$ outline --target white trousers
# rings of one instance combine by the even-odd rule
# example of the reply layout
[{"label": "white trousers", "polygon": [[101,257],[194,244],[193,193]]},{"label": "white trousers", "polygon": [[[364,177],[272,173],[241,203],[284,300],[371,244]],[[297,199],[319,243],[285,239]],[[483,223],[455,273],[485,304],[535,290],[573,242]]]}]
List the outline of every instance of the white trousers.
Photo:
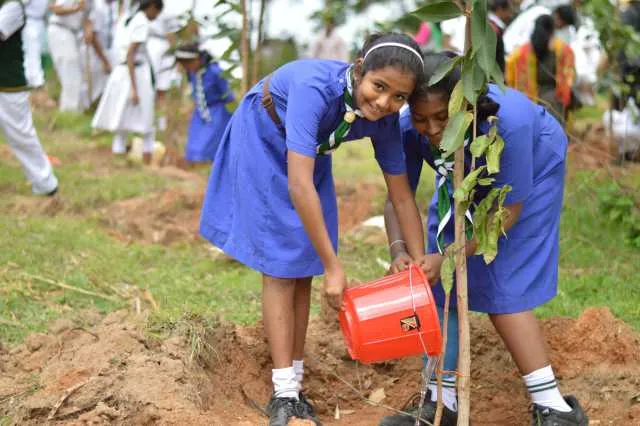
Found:
[{"label": "white trousers", "polygon": [[43,19],[37,19],[27,18],[26,24],[22,34],[23,41],[24,61],[25,73],[29,86],[35,88],[43,86],[45,82],[41,58],[43,48],[44,34],[45,28]]},{"label": "white trousers", "polygon": [[32,184],[32,189],[35,194],[46,194],[57,188],[58,182],[51,165],[40,143],[33,124],[32,115],[28,99],[29,93],[24,91],[12,93],[0,92],[0,127],[8,144],[21,164],[26,176]]},{"label": "white trousers", "polygon": [[48,31],[49,48],[56,72],[60,81],[61,89],[59,104],[60,111],[82,112],[85,107],[86,100],[82,99],[83,79],[82,66],[79,46],[78,35],[70,30],[54,24],[49,24]]}]

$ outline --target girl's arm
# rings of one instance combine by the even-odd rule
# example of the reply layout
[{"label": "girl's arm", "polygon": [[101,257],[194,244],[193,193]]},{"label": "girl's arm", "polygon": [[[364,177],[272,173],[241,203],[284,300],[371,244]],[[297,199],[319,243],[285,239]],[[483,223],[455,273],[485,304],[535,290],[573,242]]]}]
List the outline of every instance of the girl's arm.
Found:
[{"label": "girl's arm", "polygon": [[342,304],[342,294],[346,284],[346,277],[329,236],[324,219],[319,196],[313,181],[313,175],[315,164],[314,158],[289,150],[287,154],[288,166],[288,186],[290,197],[297,212],[300,217],[308,236],[320,258],[325,269],[325,291],[328,297],[329,304],[336,309],[340,308]]},{"label": "girl's arm", "polygon": [[83,10],[85,5],[85,0],[79,0],[78,4],[74,6],[65,6],[53,4],[48,7],[55,15],[62,16],[72,14]]},{"label": "girl's arm", "polygon": [[105,54],[101,43],[94,30],[94,26],[91,20],[87,19],[84,24],[85,39],[86,43],[92,46],[98,57],[102,63],[104,72],[107,74],[111,72],[111,66]]},{"label": "girl's arm", "polygon": [[[407,174],[395,175],[385,173],[384,175],[388,190],[388,197],[393,207],[393,212],[395,215],[395,220],[391,220],[387,228],[393,234],[389,234],[392,239],[391,243],[396,240],[403,239],[409,255],[415,260],[419,259],[423,256],[425,251],[424,244],[424,235],[419,212],[415,202],[414,195],[409,185]],[[405,238],[396,238],[401,236]]]},{"label": "girl's arm", "polygon": [[127,54],[127,63],[129,74],[131,86],[131,100],[134,105],[137,105],[139,101],[136,82],[135,71],[136,64],[135,63],[135,58],[137,50],[141,43],[132,43],[129,48]]}]

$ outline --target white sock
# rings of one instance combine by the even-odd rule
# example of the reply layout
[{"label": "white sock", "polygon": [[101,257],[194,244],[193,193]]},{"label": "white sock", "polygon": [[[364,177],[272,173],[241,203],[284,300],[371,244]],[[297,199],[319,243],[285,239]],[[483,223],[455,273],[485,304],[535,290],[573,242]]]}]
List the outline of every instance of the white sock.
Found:
[{"label": "white sock", "polygon": [[276,369],[272,369],[272,380],[274,387],[274,393],[277,398],[294,398],[298,399],[298,383],[296,380],[296,374],[293,367],[285,367],[287,368]]},{"label": "white sock", "polygon": [[126,153],[126,143],[128,135],[127,132],[120,131],[116,131],[113,138],[112,147],[112,152],[115,154],[122,154]]},{"label": "white sock", "polygon": [[298,390],[299,392],[302,388],[302,384],[304,377],[304,361],[302,360],[293,360],[293,367],[295,372],[297,384],[298,384]]},{"label": "white sock", "polygon": [[167,120],[166,116],[159,116],[157,120],[158,130],[162,131],[166,131],[167,127]]},{"label": "white sock", "polygon": [[[442,381],[442,396],[443,404],[449,409],[454,412],[457,412],[457,399],[456,380],[455,376],[443,376]],[[437,378],[433,377],[429,383],[428,388],[431,392],[431,401],[436,402],[438,397],[437,386]]]},{"label": "white sock", "polygon": [[573,410],[566,402],[559,391],[552,367],[549,365],[524,376],[523,377],[533,403],[541,406],[548,407],[561,412],[569,412]]},{"label": "white sock", "polygon": [[155,132],[151,132],[143,135],[143,152],[146,153],[153,153],[155,140]]}]

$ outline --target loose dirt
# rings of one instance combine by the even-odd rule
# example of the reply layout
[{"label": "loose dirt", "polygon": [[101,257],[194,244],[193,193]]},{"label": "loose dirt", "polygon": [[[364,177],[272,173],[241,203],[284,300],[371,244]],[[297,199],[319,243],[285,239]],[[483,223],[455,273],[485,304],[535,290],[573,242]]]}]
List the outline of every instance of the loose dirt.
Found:
[{"label": "loose dirt", "polygon": [[[145,316],[119,311],[102,318],[84,314],[82,328],[67,319],[54,323],[48,333],[33,334],[17,347],[0,349],[0,415],[9,416],[16,425],[108,425],[264,425],[267,421],[257,408],[265,405],[270,395],[270,365],[268,349],[261,326],[241,327],[218,321],[206,329],[196,320],[187,321],[158,338],[145,329]],[[587,310],[579,319],[558,318],[542,321],[553,364],[563,392],[575,394],[586,408],[593,424],[640,425],[640,338],[630,327],[614,317],[606,307]],[[337,325],[315,318],[310,325],[307,350],[305,388],[325,425],[375,425],[389,410],[365,403],[361,398],[385,390],[383,404],[399,409],[419,387],[420,358],[412,358],[372,365],[361,365],[349,359]],[[472,420],[475,425],[525,425],[529,423],[528,397],[515,367],[486,317],[474,316],[472,320]],[[335,420],[336,411],[343,413]]]}]

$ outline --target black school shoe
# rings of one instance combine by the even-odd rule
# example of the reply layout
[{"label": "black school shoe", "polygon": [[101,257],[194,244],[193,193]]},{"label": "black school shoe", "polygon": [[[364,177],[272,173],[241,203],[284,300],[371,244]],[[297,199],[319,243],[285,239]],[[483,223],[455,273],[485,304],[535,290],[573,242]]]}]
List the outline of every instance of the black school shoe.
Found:
[{"label": "black school shoe", "polygon": [[[418,414],[420,396],[418,393],[402,411],[410,414],[397,414],[385,417],[380,421],[379,426],[414,426],[416,418]],[[430,424],[434,423],[437,405],[437,402],[431,401],[431,392],[427,391],[426,399],[424,403],[421,415],[420,426],[427,426],[426,420]],[[441,421],[441,426],[457,426],[457,413],[443,405],[443,413]]]},{"label": "black school shoe", "polygon": [[533,404],[532,426],[588,426],[589,422],[588,418],[583,409],[575,397],[571,395],[564,397],[566,402],[573,410],[569,412],[563,412],[555,410],[551,408]]},{"label": "black school shoe", "polygon": [[299,401],[295,398],[277,398],[273,394],[267,406],[266,411],[269,417],[269,426],[287,426],[290,419],[300,416],[298,408],[299,406]]},{"label": "black school shoe", "polygon": [[313,421],[316,426],[322,426],[322,424],[317,417],[317,416],[313,407],[309,401],[306,397],[303,392],[299,392],[299,413],[302,419],[307,419]]}]

